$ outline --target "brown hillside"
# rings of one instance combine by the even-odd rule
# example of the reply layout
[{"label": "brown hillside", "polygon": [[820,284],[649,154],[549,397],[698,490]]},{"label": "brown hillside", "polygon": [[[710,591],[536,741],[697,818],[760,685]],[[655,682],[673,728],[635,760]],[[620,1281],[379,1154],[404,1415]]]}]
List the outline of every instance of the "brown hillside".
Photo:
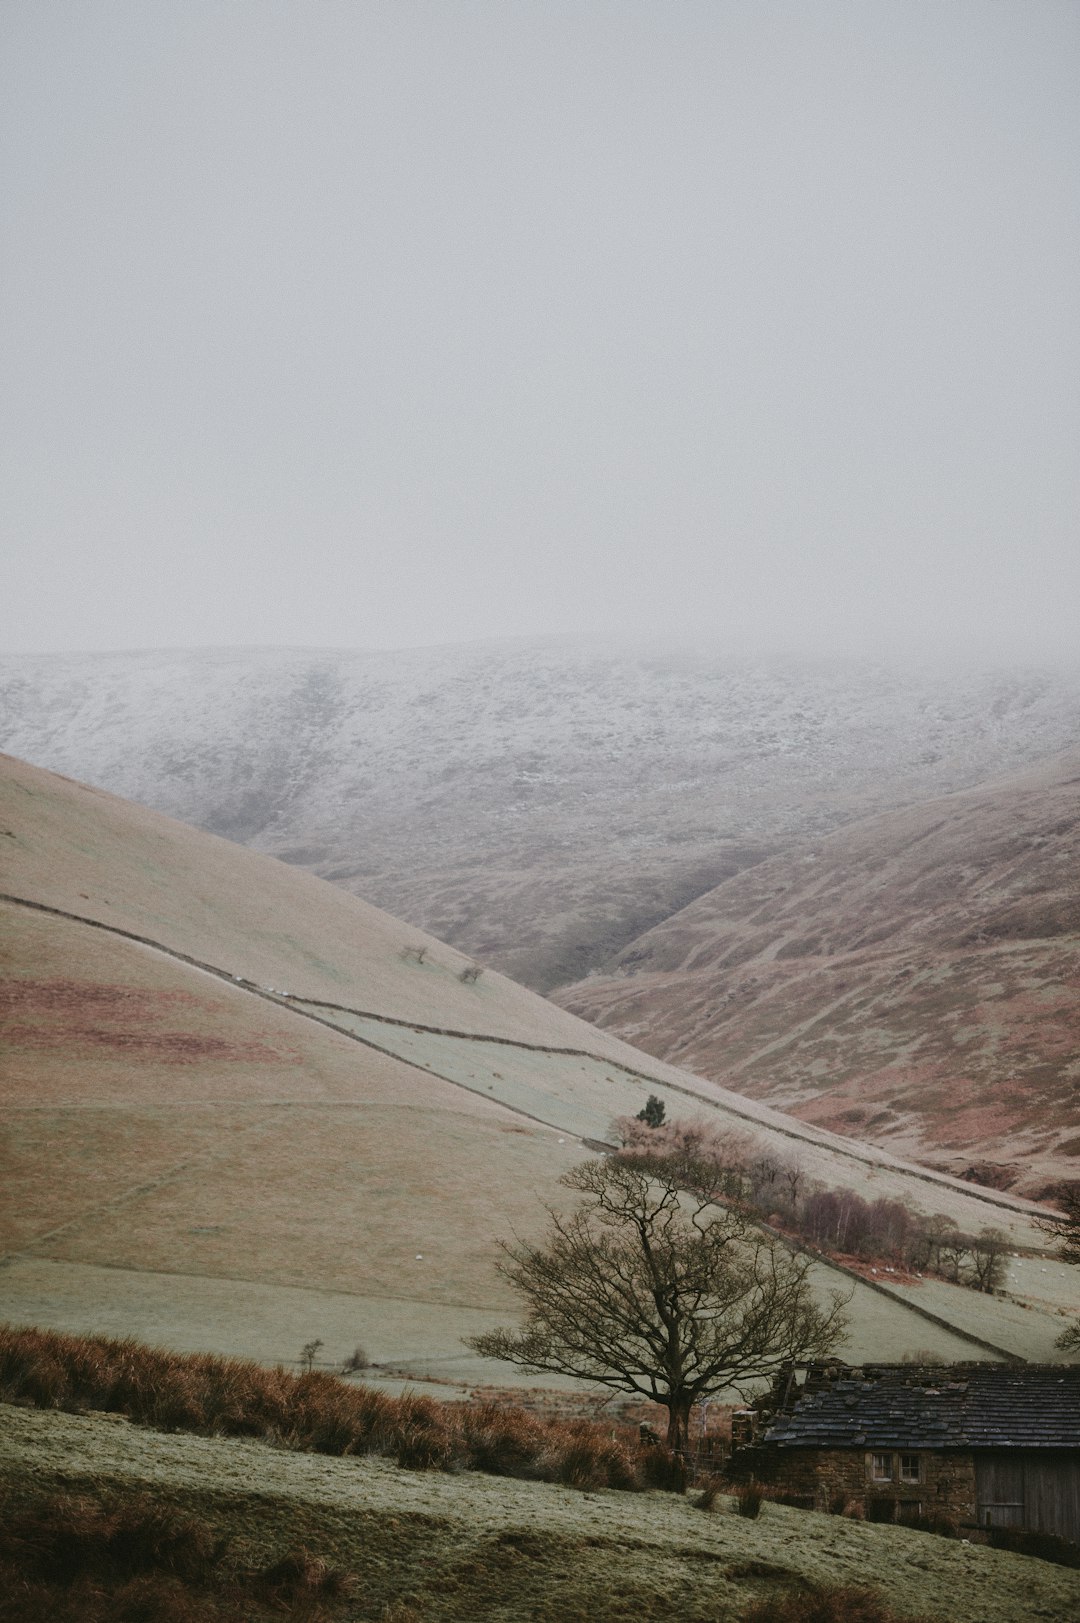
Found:
[{"label": "brown hillside", "polygon": [[[5,858],[0,911],[0,1018],[4,1026],[0,1102],[0,1317],[63,1329],[135,1336],[172,1347],[295,1361],[306,1341],[320,1339],[325,1362],[342,1361],[358,1343],[387,1370],[466,1383],[514,1378],[466,1352],[461,1339],[517,1312],[495,1268],[497,1238],[537,1231],[545,1203],[565,1204],[558,1177],[610,1135],[613,1116],[639,1112],[651,1092],[662,1092],[673,1112],[752,1132],[775,1154],[797,1156],[808,1175],[952,1216],[967,1231],[995,1222],[1018,1248],[1043,1245],[1026,1202],[913,1171],[891,1156],[787,1117],[645,1055],[493,973],[462,982],[463,956],[305,873],[46,772],[0,761],[0,834]],[[1046,1359],[1071,1303],[1065,1269],[1015,1260],[1024,1309],[957,1290],[922,1310],[899,1289],[857,1284],[850,1355],[878,1360],[906,1347],[962,1358],[977,1347]]]},{"label": "brown hillside", "polygon": [[864,822],[800,851],[773,858],[726,882],[629,946],[612,976],[590,978],[557,994],[562,1005],[656,1054],[811,1121],[951,1171],[1033,1191],[1080,1169],[1080,752],[1019,777]]}]

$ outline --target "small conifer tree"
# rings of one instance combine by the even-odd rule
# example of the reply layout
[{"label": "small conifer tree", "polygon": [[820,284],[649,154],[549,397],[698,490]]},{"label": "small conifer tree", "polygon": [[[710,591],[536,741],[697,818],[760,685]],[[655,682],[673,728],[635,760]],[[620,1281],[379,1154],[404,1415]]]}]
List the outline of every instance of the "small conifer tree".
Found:
[{"label": "small conifer tree", "polygon": [[666,1111],[665,1104],[658,1096],[650,1095],[644,1108],[640,1111],[635,1119],[642,1121],[650,1128],[657,1128],[664,1123]]}]

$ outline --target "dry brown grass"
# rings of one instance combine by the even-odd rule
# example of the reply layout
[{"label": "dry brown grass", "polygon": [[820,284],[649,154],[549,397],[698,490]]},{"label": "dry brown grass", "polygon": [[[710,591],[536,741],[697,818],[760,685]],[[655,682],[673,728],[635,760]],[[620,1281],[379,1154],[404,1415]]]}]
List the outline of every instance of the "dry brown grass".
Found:
[{"label": "dry brown grass", "polygon": [[226,1562],[227,1544],[207,1522],[143,1492],[123,1500],[105,1494],[57,1493],[33,1496],[29,1502],[4,1504],[0,1523],[0,1619],[14,1623],[50,1623],[69,1619],[87,1623],[241,1623],[267,1617],[302,1617],[309,1623],[329,1619],[337,1602],[348,1599],[356,1587],[353,1580],[300,1547],[261,1568]]},{"label": "dry brown grass", "polygon": [[426,1396],[393,1396],[318,1372],[294,1375],[245,1361],[174,1353],[127,1341],[0,1327],[0,1401],[73,1411],[95,1410],[119,1413],[140,1424],[163,1430],[265,1438],[293,1448],[334,1456],[377,1453],[411,1469],[470,1470],[589,1488],[683,1487],[686,1482],[664,1447],[639,1448],[633,1430],[592,1420],[545,1417],[494,1403],[439,1403]]},{"label": "dry brown grass", "polygon": [[739,1623],[920,1623],[919,1619],[905,1613],[898,1613],[875,1591],[867,1587],[846,1585],[834,1587],[818,1587],[765,1597],[750,1604],[741,1615]]}]

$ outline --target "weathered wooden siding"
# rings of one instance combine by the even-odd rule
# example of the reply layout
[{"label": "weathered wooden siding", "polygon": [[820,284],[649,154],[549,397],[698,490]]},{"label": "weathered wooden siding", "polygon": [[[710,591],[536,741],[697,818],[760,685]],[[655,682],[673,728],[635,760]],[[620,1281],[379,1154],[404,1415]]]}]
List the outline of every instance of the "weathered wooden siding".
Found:
[{"label": "weathered wooden siding", "polygon": [[1015,1526],[1048,1532],[1080,1543],[1080,1460],[1075,1451],[1033,1450],[1012,1450],[992,1453],[977,1452],[975,1456],[977,1519],[980,1526]]}]

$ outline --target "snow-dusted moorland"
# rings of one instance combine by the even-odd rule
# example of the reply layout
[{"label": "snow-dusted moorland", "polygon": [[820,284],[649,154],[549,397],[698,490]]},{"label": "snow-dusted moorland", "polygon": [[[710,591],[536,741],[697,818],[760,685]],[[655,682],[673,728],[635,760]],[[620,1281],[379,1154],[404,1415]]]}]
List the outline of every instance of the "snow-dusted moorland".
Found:
[{"label": "snow-dusted moorland", "polygon": [[0,661],[0,748],[310,868],[544,990],[600,966],[638,933],[768,850],[816,836],[846,820],[1002,775],[1074,743],[1080,733],[1080,670],[733,658],[714,648],[546,639],[404,651],[215,650],[6,657]]}]

